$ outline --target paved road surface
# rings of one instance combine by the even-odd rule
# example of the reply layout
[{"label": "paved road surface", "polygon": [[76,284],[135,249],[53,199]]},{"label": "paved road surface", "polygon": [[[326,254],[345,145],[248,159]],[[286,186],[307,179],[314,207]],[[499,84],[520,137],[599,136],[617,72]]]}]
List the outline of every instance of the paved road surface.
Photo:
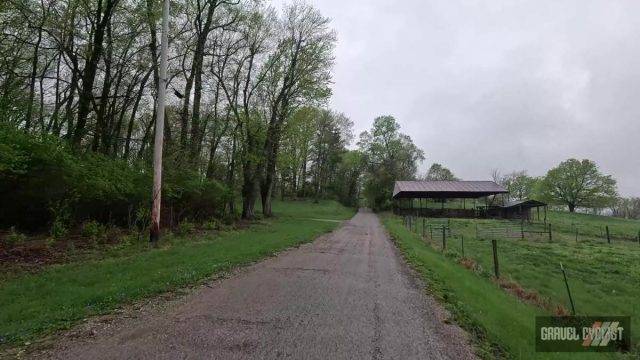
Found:
[{"label": "paved road surface", "polygon": [[361,210],[354,218],[344,223],[339,229],[308,244],[252,266],[227,279],[218,281],[197,291],[170,309],[123,320],[119,324],[98,331],[95,336],[63,339],[52,350],[40,355],[63,359],[151,358],[156,359],[264,359],[281,358],[304,359],[465,359],[474,357],[465,333],[455,326],[443,323],[446,316],[441,307],[432,299],[425,295],[421,285],[406,268],[384,231],[376,215]]}]

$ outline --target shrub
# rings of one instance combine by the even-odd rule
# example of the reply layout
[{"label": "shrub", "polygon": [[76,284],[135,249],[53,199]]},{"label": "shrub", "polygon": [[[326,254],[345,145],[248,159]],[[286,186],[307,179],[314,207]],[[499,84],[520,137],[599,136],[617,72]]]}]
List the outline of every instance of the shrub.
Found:
[{"label": "shrub", "polygon": [[186,236],[193,233],[195,230],[195,224],[191,222],[187,221],[181,221],[175,230],[175,234],[179,236]]},{"label": "shrub", "polygon": [[[48,227],[52,236],[58,238],[66,235],[67,229],[75,224],[91,221],[121,225],[133,225],[142,230],[149,227],[149,207],[151,199],[152,172],[148,165],[139,162],[133,163],[93,153],[79,155],[72,152],[64,141],[50,136],[36,137],[0,122],[0,223],[0,227],[15,226],[22,229],[43,230]],[[230,191],[218,181],[206,178],[186,165],[181,165],[180,159],[166,159],[163,186],[163,203],[165,208],[171,207],[178,221],[187,217],[193,220],[201,220],[222,216],[225,203],[232,197]],[[168,212],[163,209],[162,224],[168,224],[166,216]]]},{"label": "shrub", "polygon": [[81,228],[81,235],[85,237],[89,238],[95,241],[100,239],[104,239],[107,231],[106,226],[95,221],[88,221],[83,224]]},{"label": "shrub", "polygon": [[219,230],[220,228],[220,222],[216,219],[211,219],[203,223],[203,228],[206,230]]},{"label": "shrub", "polygon": [[5,242],[10,246],[14,246],[23,244],[26,240],[27,239],[26,235],[23,234],[16,231],[14,227],[13,226],[10,230],[9,234],[7,234],[5,238]]}]

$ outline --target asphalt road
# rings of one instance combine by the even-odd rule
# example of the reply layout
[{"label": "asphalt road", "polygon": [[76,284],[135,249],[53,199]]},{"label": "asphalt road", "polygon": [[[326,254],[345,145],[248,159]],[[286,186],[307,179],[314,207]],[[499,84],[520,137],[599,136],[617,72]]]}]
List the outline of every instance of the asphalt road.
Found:
[{"label": "asphalt road", "polygon": [[217,281],[189,295],[177,305],[161,311],[139,314],[93,332],[91,336],[67,337],[56,343],[52,349],[40,354],[41,357],[65,359],[268,359],[281,358],[304,359],[465,359],[474,357],[467,335],[458,327],[445,323],[447,315],[436,302],[425,294],[422,284],[409,271],[385,233],[376,215],[366,211],[361,211],[335,231],[308,244],[242,270],[230,278]]}]

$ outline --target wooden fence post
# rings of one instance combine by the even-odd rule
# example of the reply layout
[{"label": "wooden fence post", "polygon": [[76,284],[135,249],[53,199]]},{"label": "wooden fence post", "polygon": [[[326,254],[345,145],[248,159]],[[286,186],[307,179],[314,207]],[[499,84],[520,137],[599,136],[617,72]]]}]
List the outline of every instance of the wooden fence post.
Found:
[{"label": "wooden fence post", "polygon": [[524,230],[524,219],[522,219],[521,224],[521,240],[524,240],[525,239]]},{"label": "wooden fence post", "polygon": [[549,242],[552,242],[552,227],[550,222],[548,225],[548,232],[549,238]]},{"label": "wooden fence post", "polygon": [[569,286],[565,270],[562,264],[562,262],[560,265],[562,273],[563,273],[564,280],[566,287],[572,310],[572,315],[574,315],[575,317],[576,313],[574,303]]},{"label": "wooden fence post", "polygon": [[499,278],[499,267],[497,251],[497,240],[493,239],[492,241],[493,259],[494,265],[494,269],[495,277],[498,278]]},{"label": "wooden fence post", "polygon": [[444,225],[442,225],[442,251],[445,251],[446,249],[446,232],[445,234],[446,229]]},{"label": "wooden fence post", "polygon": [[462,256],[464,259],[465,254],[464,253],[464,235],[461,235],[461,246]]},{"label": "wooden fence post", "polygon": [[605,226],[607,242],[610,244],[611,242],[609,227],[608,225]]},{"label": "wooden fence post", "polygon": [[575,242],[578,243],[578,228],[576,224],[575,235]]}]

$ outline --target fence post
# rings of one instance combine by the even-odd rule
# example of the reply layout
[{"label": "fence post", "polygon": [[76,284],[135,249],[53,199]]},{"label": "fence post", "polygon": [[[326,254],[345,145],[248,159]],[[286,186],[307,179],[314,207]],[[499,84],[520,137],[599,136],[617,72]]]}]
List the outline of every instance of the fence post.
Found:
[{"label": "fence post", "polygon": [[576,224],[575,229],[575,242],[578,243],[578,227]]},{"label": "fence post", "polygon": [[610,234],[609,230],[609,226],[607,225],[605,226],[607,242],[610,244],[611,242]]},{"label": "fence post", "polygon": [[478,240],[478,224],[476,220],[475,224],[476,240]]},{"label": "fence post", "polygon": [[524,230],[524,219],[522,219],[521,224],[521,240],[524,240],[525,239]]},{"label": "fence post", "polygon": [[552,227],[550,222],[548,225],[548,232],[549,238],[549,242],[552,242]]},{"label": "fence post", "polygon": [[499,278],[499,267],[497,251],[497,240],[493,239],[492,241],[493,259],[494,265],[494,269],[495,277],[498,278]]},{"label": "fence post", "polygon": [[560,264],[561,270],[563,274],[564,280],[568,294],[572,310],[572,315],[576,315],[575,307],[574,304],[570,290],[567,279],[565,270],[561,262]]},{"label": "fence post", "polygon": [[462,255],[463,259],[465,257],[464,250],[464,235],[461,235],[461,247]]},{"label": "fence post", "polygon": [[446,232],[445,234],[446,229],[444,225],[442,225],[442,251],[445,251],[446,249]]}]

